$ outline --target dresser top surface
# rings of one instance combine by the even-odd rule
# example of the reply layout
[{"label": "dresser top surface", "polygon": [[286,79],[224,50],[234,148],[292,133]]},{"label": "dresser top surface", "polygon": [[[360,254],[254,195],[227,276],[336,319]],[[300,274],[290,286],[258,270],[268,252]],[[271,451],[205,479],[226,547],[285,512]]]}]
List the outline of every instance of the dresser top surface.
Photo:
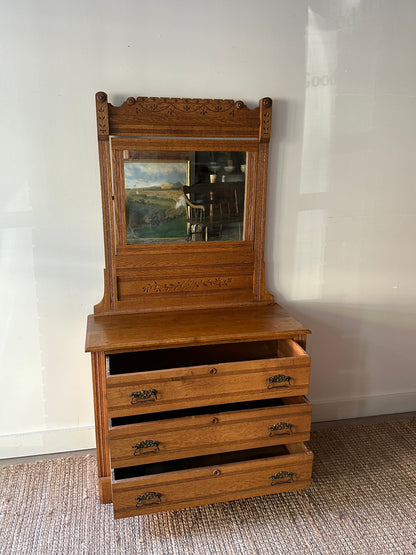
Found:
[{"label": "dresser top surface", "polygon": [[98,316],[88,316],[86,346],[86,352],[116,352],[221,343],[279,339],[311,333],[278,305],[274,304],[268,306],[180,311],[170,312]]}]

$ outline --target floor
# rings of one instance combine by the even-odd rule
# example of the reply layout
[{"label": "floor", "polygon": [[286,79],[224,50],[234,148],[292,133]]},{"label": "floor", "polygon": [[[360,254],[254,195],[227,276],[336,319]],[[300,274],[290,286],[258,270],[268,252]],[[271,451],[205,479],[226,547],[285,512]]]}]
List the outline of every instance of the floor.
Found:
[{"label": "floor", "polygon": [[[412,412],[394,414],[380,415],[368,417],[330,421],[312,423],[312,431],[321,430],[331,428],[337,428],[349,425],[355,425],[370,424],[382,421],[388,421],[416,416],[416,411]],[[24,464],[41,460],[68,457],[75,457],[84,456],[88,454],[95,454],[95,449],[90,449],[88,450],[82,450],[57,453],[52,453],[30,456],[16,458],[0,459],[0,466],[20,464]]]},{"label": "floor", "polygon": [[86,450],[71,451],[56,453],[50,453],[38,455],[22,457],[14,458],[0,459],[0,466],[23,464],[34,462],[39,460],[60,458],[71,457],[79,457],[84,456],[90,454],[95,455],[96,449],[90,449]]}]

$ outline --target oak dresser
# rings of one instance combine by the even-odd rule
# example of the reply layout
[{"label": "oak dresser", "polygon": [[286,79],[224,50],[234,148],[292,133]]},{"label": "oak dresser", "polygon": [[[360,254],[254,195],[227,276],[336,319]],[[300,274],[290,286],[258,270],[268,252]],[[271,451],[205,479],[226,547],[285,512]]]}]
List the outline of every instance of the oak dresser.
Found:
[{"label": "oak dresser", "polygon": [[92,359],[99,488],[100,501],[113,504],[115,519],[309,487],[311,478],[313,454],[305,442],[310,438],[311,407],[305,396],[309,388],[310,358],[305,351],[308,331],[276,303],[265,287],[263,258],[268,150],[271,128],[272,100],[266,97],[252,110],[240,101],[227,100],[130,97],[119,106],[110,104],[105,93],[96,94],[96,105],[105,247],[104,297],[88,318],[86,348]]}]

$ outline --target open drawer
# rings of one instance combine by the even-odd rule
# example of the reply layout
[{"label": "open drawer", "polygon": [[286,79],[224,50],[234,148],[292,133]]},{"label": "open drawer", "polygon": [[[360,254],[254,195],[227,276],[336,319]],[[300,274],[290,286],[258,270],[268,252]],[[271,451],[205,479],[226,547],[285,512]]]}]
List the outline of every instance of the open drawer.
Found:
[{"label": "open drawer", "polygon": [[219,404],[302,395],[307,394],[309,386],[310,358],[296,342],[290,339],[247,343],[225,344],[107,355],[107,392],[108,414],[110,418],[145,413],[168,411],[213,404]]},{"label": "open drawer", "polygon": [[311,406],[305,397],[289,397],[291,398],[273,399],[186,409],[168,412],[111,419],[109,438],[111,467],[116,468],[208,454],[222,452],[304,441],[310,438]]},{"label": "open drawer", "polygon": [[123,469],[113,471],[112,483],[114,514],[115,518],[120,518],[230,500],[304,488],[309,486],[311,477],[313,454],[305,444],[297,443],[284,446],[280,446],[186,459],[163,463],[158,463]]}]

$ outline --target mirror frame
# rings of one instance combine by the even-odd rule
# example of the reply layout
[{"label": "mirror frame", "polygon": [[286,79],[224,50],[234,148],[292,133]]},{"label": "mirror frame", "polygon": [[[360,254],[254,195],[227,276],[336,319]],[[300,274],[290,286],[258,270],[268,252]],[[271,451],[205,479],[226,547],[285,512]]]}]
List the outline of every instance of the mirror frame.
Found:
[{"label": "mirror frame", "polygon": [[[104,294],[103,300],[93,308],[95,314],[154,312],[173,310],[238,306],[273,302],[273,298],[265,289],[263,253],[268,151],[271,130],[272,102],[270,98],[261,99],[257,108],[251,110],[241,101],[225,100],[130,97],[118,107],[108,102],[106,93],[100,91],[96,96],[96,106],[105,247]],[[125,230],[125,205],[123,167],[123,150],[154,151],[246,151],[245,237],[240,241],[224,241],[134,244],[127,244]]]}]

